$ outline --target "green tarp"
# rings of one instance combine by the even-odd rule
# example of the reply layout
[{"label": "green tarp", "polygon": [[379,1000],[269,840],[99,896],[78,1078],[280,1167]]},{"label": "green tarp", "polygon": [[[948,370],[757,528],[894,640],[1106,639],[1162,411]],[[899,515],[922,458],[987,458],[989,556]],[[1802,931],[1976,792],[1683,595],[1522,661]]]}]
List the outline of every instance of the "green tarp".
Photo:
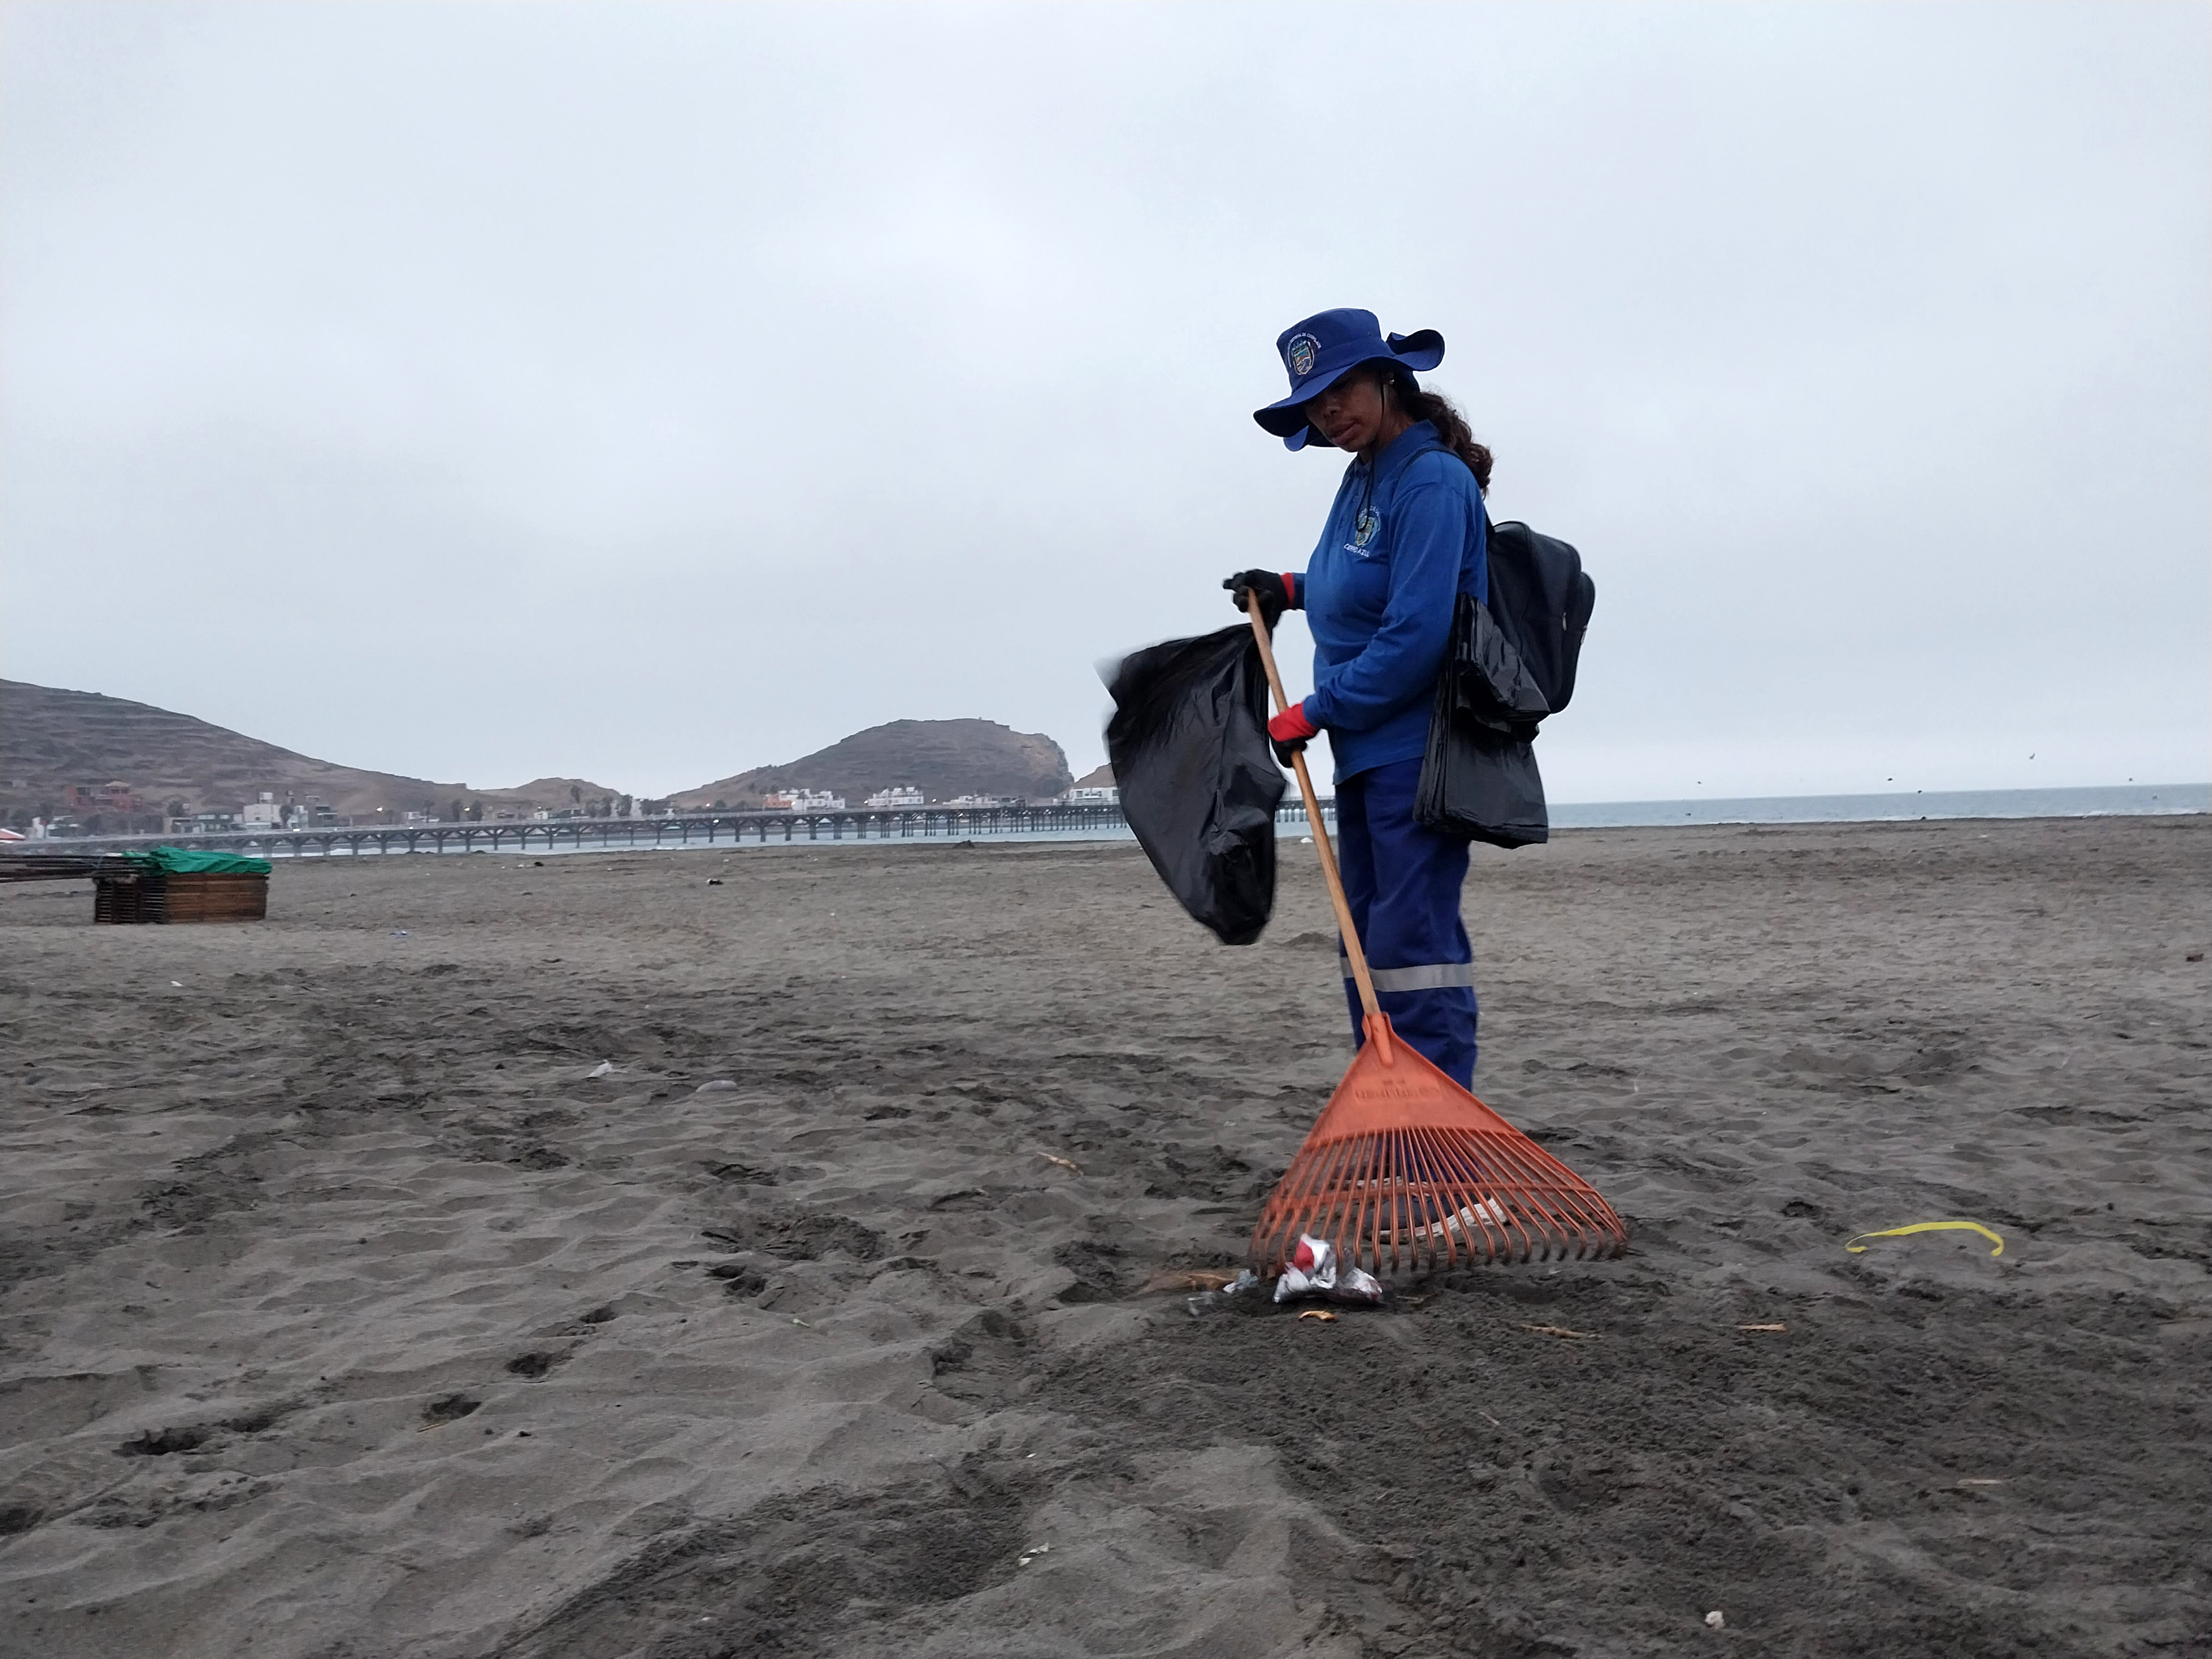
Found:
[{"label": "green tarp", "polygon": [[172,846],[161,846],[149,851],[128,854],[135,861],[149,869],[173,874],[195,873],[214,873],[266,876],[271,872],[272,865],[266,860],[220,852],[189,850]]}]

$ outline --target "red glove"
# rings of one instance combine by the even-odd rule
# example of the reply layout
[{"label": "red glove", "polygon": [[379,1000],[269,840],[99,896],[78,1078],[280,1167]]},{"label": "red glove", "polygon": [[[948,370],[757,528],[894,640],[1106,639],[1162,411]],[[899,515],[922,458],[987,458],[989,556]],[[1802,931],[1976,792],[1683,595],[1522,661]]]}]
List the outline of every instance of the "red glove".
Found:
[{"label": "red glove", "polygon": [[1305,714],[1304,703],[1301,702],[1276,715],[1268,722],[1267,732],[1279,763],[1290,766],[1291,757],[1303,750],[1307,740],[1318,734],[1319,729]]}]

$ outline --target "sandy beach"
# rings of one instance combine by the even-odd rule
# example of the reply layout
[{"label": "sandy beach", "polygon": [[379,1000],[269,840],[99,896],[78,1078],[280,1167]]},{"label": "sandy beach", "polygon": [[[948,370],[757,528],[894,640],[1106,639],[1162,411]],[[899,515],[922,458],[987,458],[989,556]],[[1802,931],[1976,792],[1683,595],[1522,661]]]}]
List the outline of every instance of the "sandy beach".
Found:
[{"label": "sandy beach", "polygon": [[[1547,848],[1478,855],[1467,896],[1484,1008],[1478,1092],[1601,1188],[1631,1224],[1625,1260],[1465,1271],[1328,1324],[1260,1307],[1194,1317],[1160,1275],[1228,1264],[1348,1056],[1326,901],[1310,848],[1288,848],[1276,921],[1259,945],[1227,950],[1188,921],[1130,846],[886,844],[602,856],[404,858],[280,864],[264,925],[94,929],[87,889],[0,890],[6,1092],[0,1108],[0,1652],[51,1659],[722,1659],[722,1656],[2112,1655],[2212,1654],[2212,821],[2186,818],[1575,832]],[[1947,1231],[1844,1245],[1869,1229],[1971,1218],[2005,1240]]]}]

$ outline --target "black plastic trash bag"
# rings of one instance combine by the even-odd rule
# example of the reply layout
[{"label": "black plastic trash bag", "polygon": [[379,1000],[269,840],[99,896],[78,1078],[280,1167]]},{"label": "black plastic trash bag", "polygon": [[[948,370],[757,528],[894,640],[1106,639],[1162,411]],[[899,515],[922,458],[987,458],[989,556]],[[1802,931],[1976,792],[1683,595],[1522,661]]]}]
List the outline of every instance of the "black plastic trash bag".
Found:
[{"label": "black plastic trash bag", "polygon": [[1124,816],[1157,871],[1187,912],[1231,945],[1255,941],[1271,916],[1275,884],[1275,813],[1286,787],[1266,734],[1268,688],[1249,625],[1240,624],[1200,638],[1171,641],[1135,653],[1122,660],[1108,681],[1116,709],[1106,730],[1107,748]]},{"label": "black plastic trash bag", "polygon": [[1550,705],[1522,659],[1484,605],[1464,594],[1458,600],[1448,654],[1439,675],[1416,801],[1416,817],[1428,828],[1509,848],[1547,842],[1549,817],[1532,740]]}]

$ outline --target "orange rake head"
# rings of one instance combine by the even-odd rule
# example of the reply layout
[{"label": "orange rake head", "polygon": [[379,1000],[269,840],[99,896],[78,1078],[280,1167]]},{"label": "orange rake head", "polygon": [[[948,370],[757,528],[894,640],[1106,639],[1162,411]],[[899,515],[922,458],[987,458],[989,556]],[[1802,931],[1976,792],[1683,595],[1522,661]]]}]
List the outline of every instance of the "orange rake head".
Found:
[{"label": "orange rake head", "polygon": [[1626,1246],[1626,1231],[1619,1215],[1595,1189],[1395,1036],[1386,1014],[1368,1015],[1365,1042],[1264,1208],[1250,1243],[1250,1261],[1262,1273],[1278,1270],[1302,1233],[1326,1239],[1344,1262],[1382,1273],[1493,1261],[1615,1255]]}]

